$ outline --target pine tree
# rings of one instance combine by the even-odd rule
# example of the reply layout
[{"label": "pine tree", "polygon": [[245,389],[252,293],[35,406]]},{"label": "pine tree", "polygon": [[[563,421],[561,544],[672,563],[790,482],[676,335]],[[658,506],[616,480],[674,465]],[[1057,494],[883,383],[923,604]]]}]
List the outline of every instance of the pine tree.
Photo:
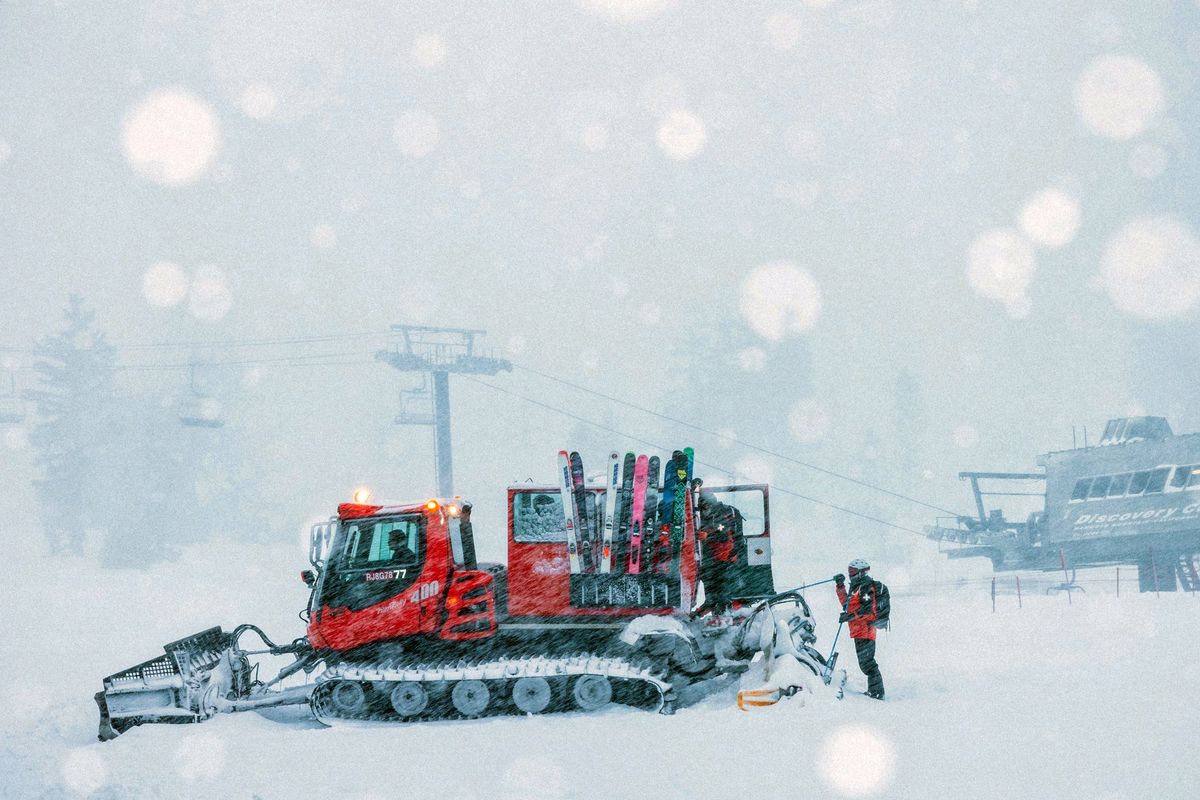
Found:
[{"label": "pine tree", "polygon": [[27,394],[35,405],[37,420],[32,426],[30,440],[36,452],[35,464],[41,474],[34,481],[44,517],[44,527],[51,552],[78,554],[84,545],[87,531],[96,521],[89,512],[99,487],[95,478],[107,437],[104,430],[112,427],[115,405],[113,374],[116,352],[101,333],[93,329],[94,313],[86,309],[81,297],[71,294],[65,313],[65,330],[36,342],[34,367],[41,384]]}]

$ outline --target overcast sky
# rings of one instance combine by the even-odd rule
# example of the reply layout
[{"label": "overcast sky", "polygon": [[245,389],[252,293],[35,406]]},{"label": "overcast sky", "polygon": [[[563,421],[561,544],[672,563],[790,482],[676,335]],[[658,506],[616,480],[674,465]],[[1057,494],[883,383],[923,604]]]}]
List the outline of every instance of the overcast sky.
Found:
[{"label": "overcast sky", "polygon": [[[398,321],[483,328],[496,354],[577,384],[945,506],[970,509],[959,469],[1032,469],[1036,453],[1070,446],[1072,424],[1097,432],[1110,415],[1163,414],[1179,432],[1200,430],[1200,367],[1194,353],[1200,288],[1197,79],[1200,62],[1200,2],[922,0],[702,3],[685,0],[541,1],[452,3],[0,2],[0,346],[21,390],[33,380],[25,347],[58,327],[68,292],[82,293],[128,366],[121,379],[170,403],[189,391],[188,361],[227,422],[220,432],[254,448],[254,481],[280,514],[319,518],[360,483],[403,498],[433,491],[429,431],[392,425],[404,380],[371,357]],[[504,486],[515,480],[551,481],[555,455],[585,423],[459,378],[454,381],[456,488],[501,519]],[[692,443],[703,461],[910,525],[931,522],[934,512],[806,471],[519,370],[491,379],[496,385],[622,432],[674,447]],[[30,448],[20,426],[3,430],[3,512],[16,515],[32,504]],[[834,540],[845,516],[800,502],[784,508],[812,546]],[[133,344],[281,339],[346,334],[367,336],[279,345],[131,348]],[[591,433],[593,454],[641,446],[623,436]],[[897,408],[917,396],[921,422],[906,427]]]}]

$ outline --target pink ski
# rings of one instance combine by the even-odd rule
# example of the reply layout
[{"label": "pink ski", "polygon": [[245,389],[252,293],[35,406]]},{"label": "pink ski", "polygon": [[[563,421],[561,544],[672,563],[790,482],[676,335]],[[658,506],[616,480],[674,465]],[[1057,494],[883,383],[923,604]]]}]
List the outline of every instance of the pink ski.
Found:
[{"label": "pink ski", "polygon": [[644,518],[644,511],[648,478],[648,458],[645,454],[637,457],[635,465],[631,508],[628,574],[640,574],[641,547]]}]

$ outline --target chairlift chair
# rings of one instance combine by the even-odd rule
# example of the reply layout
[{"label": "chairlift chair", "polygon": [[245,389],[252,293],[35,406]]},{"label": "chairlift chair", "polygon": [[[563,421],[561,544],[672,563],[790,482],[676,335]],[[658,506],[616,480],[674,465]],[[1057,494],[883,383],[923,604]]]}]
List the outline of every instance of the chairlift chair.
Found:
[{"label": "chairlift chair", "polygon": [[187,427],[214,429],[223,427],[224,422],[220,414],[220,404],[216,399],[203,393],[197,388],[195,380],[195,371],[196,363],[191,363],[190,368],[190,375],[189,380],[190,396],[182,398],[178,405],[178,418],[181,424]]}]

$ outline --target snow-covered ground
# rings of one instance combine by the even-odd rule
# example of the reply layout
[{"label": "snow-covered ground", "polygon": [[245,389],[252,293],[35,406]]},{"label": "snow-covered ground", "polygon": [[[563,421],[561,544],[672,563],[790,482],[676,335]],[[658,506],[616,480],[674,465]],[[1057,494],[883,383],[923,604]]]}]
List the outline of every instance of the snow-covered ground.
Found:
[{"label": "snow-covered ground", "polygon": [[[103,676],[159,653],[162,643],[213,624],[259,623],[277,640],[300,635],[305,590],[292,568],[294,553],[259,545],[219,544],[191,551],[179,562],[142,573],[101,570],[82,561],[24,559],[10,566],[0,647],[8,679],[0,694],[0,797],[189,798],[395,797],[512,798],[774,797],[1005,798],[1192,798],[1200,789],[1195,736],[1200,601],[1192,595],[1075,595],[1026,594],[1023,609],[1007,594],[993,614],[987,590],[976,584],[913,595],[893,588],[894,630],[880,634],[879,657],[889,693],[883,704],[851,692],[844,701],[791,701],[752,714],[737,710],[732,684],[670,717],[614,708],[598,715],[571,714],[392,727],[324,729],[300,717],[278,719],[251,713],[222,717],[198,726],[142,726],[105,745],[95,741],[96,711],[92,698]],[[821,649],[830,646],[836,610],[829,586],[811,592]],[[863,688],[849,641],[841,640],[852,688]]]}]

